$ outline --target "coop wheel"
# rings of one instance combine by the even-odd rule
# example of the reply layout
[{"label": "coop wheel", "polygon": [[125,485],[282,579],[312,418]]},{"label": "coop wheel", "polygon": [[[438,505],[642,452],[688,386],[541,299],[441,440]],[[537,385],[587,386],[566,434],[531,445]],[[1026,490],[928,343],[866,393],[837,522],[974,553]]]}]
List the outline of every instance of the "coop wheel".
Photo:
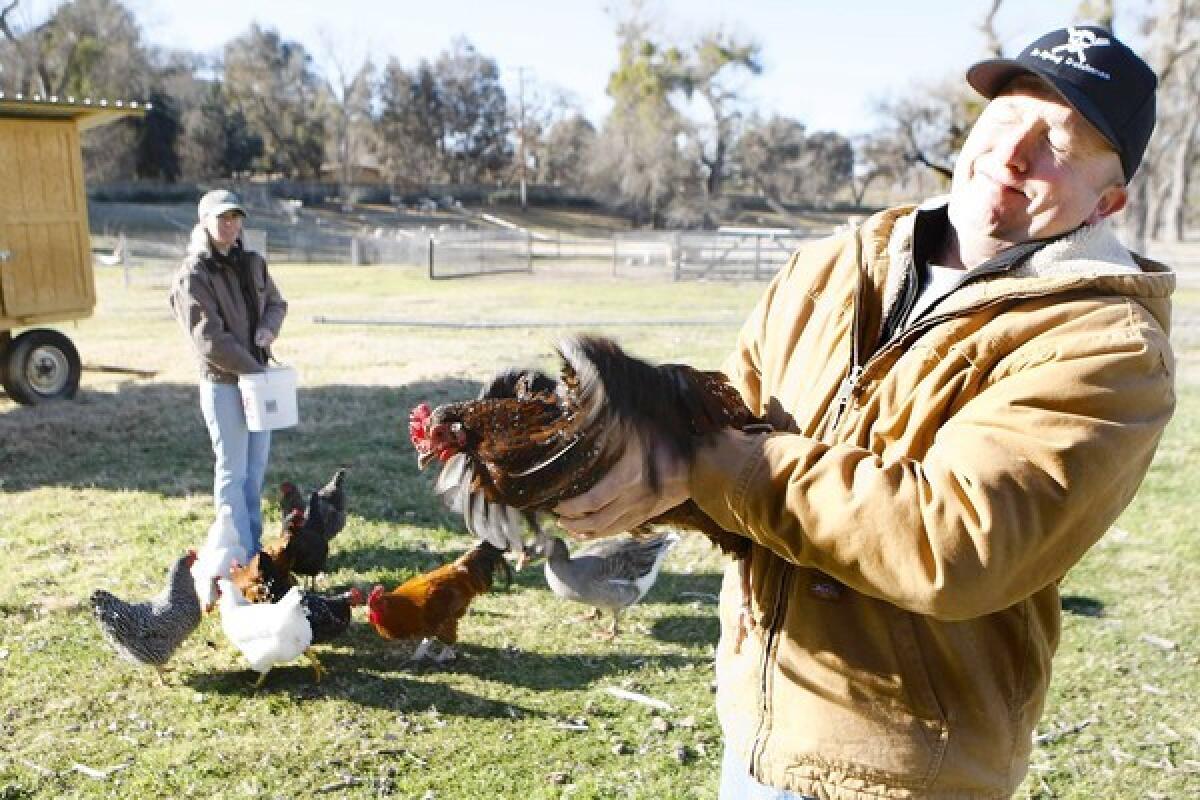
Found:
[{"label": "coop wheel", "polygon": [[16,402],[31,405],[57,399],[73,397],[78,389],[81,375],[81,360],[75,347],[68,337],[56,331],[45,329],[34,329],[23,333],[12,341],[5,356],[3,368],[0,372],[6,392]]}]

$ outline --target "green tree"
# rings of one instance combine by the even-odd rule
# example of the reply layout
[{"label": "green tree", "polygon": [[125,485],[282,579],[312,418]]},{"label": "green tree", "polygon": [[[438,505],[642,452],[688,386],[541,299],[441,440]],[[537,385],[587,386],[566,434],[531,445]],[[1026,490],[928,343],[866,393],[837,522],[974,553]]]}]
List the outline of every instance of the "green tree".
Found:
[{"label": "green tree", "polygon": [[328,97],[323,82],[314,71],[311,57],[300,43],[283,39],[278,32],[253,24],[246,33],[228,42],[224,49],[224,87],[226,98],[244,115],[250,130],[263,141],[262,167],[269,172],[278,172],[288,177],[311,178],[319,177],[325,151],[325,133],[324,114],[328,105]]}]

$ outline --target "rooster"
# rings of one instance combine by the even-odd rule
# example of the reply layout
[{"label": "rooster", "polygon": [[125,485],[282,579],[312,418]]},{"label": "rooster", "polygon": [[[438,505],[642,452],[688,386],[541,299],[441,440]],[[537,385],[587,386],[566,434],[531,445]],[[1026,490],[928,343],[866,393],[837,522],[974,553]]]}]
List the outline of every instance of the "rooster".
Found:
[{"label": "rooster", "polygon": [[[528,560],[544,553],[549,540],[542,528],[536,511],[519,509],[489,500],[485,494],[475,491],[464,472],[471,467],[467,459],[461,458],[447,464],[441,472],[435,485],[435,491],[450,510],[463,516],[468,532],[498,548],[516,554],[515,568],[520,571]],[[557,385],[552,378],[536,370],[510,369],[497,374],[479,393],[478,400],[529,398],[535,394],[552,395]],[[410,436],[415,446],[427,429],[424,425],[430,415],[426,406],[418,409],[410,418]],[[534,535],[526,542],[526,531]]]},{"label": "rooster", "polygon": [[[469,530],[489,540],[505,536],[501,523],[512,521],[516,512],[550,512],[560,502],[584,493],[595,485],[619,458],[629,437],[640,437],[646,457],[645,471],[652,488],[660,481],[652,455],[660,445],[678,459],[691,462],[699,436],[728,428],[765,433],[771,427],[749,409],[723,372],[698,370],[683,364],[653,365],[629,355],[611,338],[586,335],[567,338],[559,344],[560,376],[557,382],[542,373],[526,371],[517,378],[492,382],[499,387],[496,396],[442,405],[432,411],[423,403],[409,414],[409,434],[422,469],[437,459],[443,463],[434,491],[462,509]],[[700,531],[724,553],[739,561],[744,603],[748,605],[750,540],[722,528],[691,499],[647,521],[635,534],[646,534],[650,526],[659,524]],[[739,642],[752,619],[744,604]]]},{"label": "rooster", "polygon": [[120,656],[134,663],[155,667],[162,682],[164,666],[177,648],[198,625],[202,616],[200,600],[197,594],[190,570],[196,559],[196,551],[190,550],[174,562],[168,573],[166,585],[158,595],[149,601],[134,603],[127,602],[102,589],[95,590],[90,597],[91,606],[103,634]]},{"label": "rooster", "polygon": [[457,640],[457,626],[475,596],[490,590],[496,569],[503,569],[511,581],[503,551],[483,540],[453,562],[412,578],[390,591],[376,585],[367,598],[368,620],[382,637],[389,639],[423,639],[411,659],[418,662],[428,656],[434,637],[443,644],[442,652],[434,659],[440,663],[453,659],[456,655],[451,647]]},{"label": "rooster", "polygon": [[303,512],[305,508],[305,503],[303,495],[295,484],[289,481],[283,481],[280,485],[280,518],[285,520],[292,511],[298,511]]}]

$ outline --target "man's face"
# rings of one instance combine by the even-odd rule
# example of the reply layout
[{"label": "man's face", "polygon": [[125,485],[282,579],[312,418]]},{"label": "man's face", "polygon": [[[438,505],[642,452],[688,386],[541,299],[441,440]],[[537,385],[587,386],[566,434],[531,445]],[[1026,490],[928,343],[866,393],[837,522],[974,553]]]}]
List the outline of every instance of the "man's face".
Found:
[{"label": "man's face", "polygon": [[218,215],[211,215],[205,218],[205,228],[211,238],[216,245],[224,250],[229,248],[234,244],[241,232],[243,217],[238,211],[228,211]]},{"label": "man's face", "polygon": [[968,136],[954,170],[950,203],[950,217],[960,237],[981,235],[1011,244],[1067,233],[1085,222],[1093,223],[1123,208],[1126,198],[1119,157],[1099,132],[1047,85],[1033,77],[1017,79],[988,104]]}]

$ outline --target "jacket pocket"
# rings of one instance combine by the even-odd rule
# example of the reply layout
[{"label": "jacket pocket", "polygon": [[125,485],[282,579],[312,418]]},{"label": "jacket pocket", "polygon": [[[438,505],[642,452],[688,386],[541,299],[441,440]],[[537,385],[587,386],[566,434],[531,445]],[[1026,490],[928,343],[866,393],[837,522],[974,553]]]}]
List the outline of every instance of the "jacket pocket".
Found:
[{"label": "jacket pocket", "polygon": [[787,613],[786,634],[769,669],[775,671],[769,704],[770,732],[762,749],[764,759],[787,771],[817,764],[837,765],[838,771],[869,781],[911,788],[927,788],[938,774],[947,745],[948,727],[907,615],[890,604],[859,594],[814,570],[799,570]]}]

